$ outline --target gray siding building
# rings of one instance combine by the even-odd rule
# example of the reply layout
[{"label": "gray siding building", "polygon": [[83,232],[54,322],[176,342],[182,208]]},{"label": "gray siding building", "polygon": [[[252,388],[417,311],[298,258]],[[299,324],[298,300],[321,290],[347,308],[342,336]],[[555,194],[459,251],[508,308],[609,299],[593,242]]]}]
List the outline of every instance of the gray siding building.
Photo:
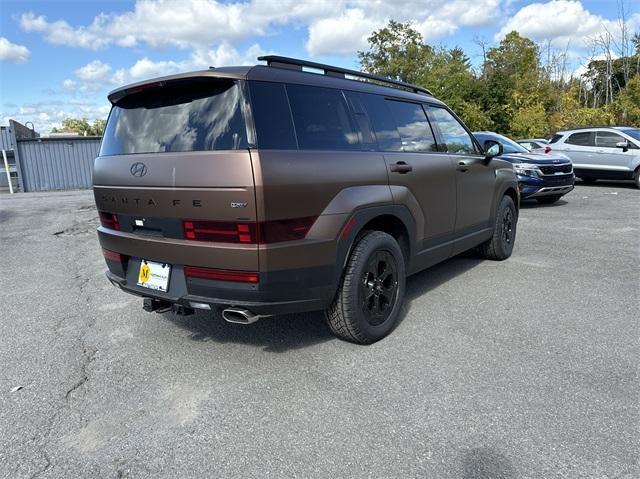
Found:
[{"label": "gray siding building", "polygon": [[[92,188],[93,161],[98,154],[101,138],[80,136],[55,136],[45,137],[17,122],[10,120],[10,126],[0,127],[0,148],[7,157],[14,188],[24,192]],[[4,161],[0,157],[0,189],[9,189]]]}]

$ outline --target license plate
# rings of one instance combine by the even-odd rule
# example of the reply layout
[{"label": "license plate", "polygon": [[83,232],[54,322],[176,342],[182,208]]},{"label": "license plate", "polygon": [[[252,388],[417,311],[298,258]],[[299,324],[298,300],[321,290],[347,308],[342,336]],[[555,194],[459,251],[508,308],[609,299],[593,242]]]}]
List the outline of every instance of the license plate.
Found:
[{"label": "license plate", "polygon": [[150,289],[165,292],[168,290],[169,278],[170,277],[171,265],[144,260],[142,260],[140,266],[137,285]]}]

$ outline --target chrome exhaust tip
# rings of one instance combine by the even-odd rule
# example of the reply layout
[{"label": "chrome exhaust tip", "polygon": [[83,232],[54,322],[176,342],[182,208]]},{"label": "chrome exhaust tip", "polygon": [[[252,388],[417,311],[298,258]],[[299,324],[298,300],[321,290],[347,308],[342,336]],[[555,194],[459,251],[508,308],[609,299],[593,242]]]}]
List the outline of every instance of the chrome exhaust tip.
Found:
[{"label": "chrome exhaust tip", "polygon": [[259,315],[245,309],[239,308],[227,308],[222,311],[222,316],[224,320],[230,323],[241,324],[251,324],[266,316],[262,315]]}]

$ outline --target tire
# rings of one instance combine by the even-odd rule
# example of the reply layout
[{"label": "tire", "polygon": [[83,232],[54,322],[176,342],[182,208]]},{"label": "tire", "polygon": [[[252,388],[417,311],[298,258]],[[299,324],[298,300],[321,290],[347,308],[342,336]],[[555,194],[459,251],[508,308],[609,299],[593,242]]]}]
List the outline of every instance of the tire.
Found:
[{"label": "tire", "polygon": [[517,221],[517,212],[513,200],[508,196],[504,196],[501,201],[496,212],[493,233],[491,239],[480,245],[480,251],[483,257],[487,259],[500,261],[506,259],[511,256],[516,237]]},{"label": "tire", "polygon": [[595,178],[586,176],[584,177],[580,177],[581,181],[586,184],[592,184],[596,182],[598,180]]},{"label": "tire", "polygon": [[536,198],[537,201],[542,204],[552,204],[558,201],[562,196],[563,195],[549,195],[547,196],[543,196]]},{"label": "tire", "polygon": [[325,314],[329,328],[340,339],[360,344],[370,344],[383,338],[393,329],[397,322],[404,297],[406,277],[404,257],[396,240],[388,234],[380,231],[367,231],[358,239],[349,258],[335,298]]},{"label": "tire", "polygon": [[640,189],[640,167],[635,171],[634,176],[634,180],[636,188]]}]

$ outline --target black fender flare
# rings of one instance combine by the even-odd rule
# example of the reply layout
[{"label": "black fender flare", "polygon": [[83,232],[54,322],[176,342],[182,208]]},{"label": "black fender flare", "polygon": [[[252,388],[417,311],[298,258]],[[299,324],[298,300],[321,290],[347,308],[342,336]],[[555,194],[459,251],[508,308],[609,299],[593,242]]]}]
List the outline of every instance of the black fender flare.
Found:
[{"label": "black fender flare", "polygon": [[408,239],[407,246],[408,249],[406,269],[408,272],[410,268],[410,263],[416,251],[415,239],[416,231],[416,222],[408,208],[404,205],[390,204],[386,205],[363,207],[356,210],[349,216],[339,234],[336,247],[336,266],[333,281],[336,288],[338,287],[345,267],[351,252],[360,234],[367,223],[376,218],[382,216],[392,216],[399,220],[403,225],[407,232]]}]

